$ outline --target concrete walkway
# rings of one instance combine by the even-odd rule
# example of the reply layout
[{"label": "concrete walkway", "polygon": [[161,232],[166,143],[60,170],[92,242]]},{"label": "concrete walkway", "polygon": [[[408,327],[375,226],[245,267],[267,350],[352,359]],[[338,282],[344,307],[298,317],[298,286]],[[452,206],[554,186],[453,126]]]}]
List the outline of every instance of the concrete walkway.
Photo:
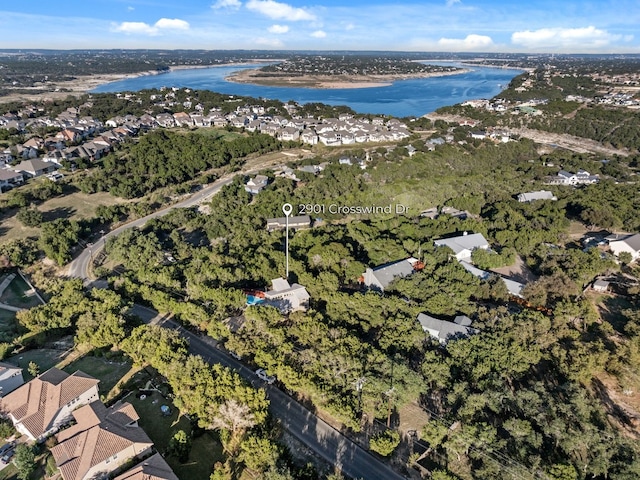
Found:
[{"label": "concrete walkway", "polygon": [[2,295],[11,282],[15,279],[16,275],[13,273],[9,275],[0,283],[0,296]]}]

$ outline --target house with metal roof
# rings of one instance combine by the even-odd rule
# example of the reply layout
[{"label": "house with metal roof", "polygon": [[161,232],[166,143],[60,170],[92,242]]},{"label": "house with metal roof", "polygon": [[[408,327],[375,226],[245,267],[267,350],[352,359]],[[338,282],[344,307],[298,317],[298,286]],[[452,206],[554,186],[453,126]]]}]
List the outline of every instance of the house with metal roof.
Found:
[{"label": "house with metal roof", "polygon": [[517,200],[522,203],[532,202],[539,200],[557,200],[557,197],[554,196],[552,192],[544,190],[522,193],[517,196]]},{"label": "house with metal roof", "polygon": [[465,337],[479,332],[478,330],[470,327],[472,320],[465,316],[457,316],[453,322],[436,318],[420,312],[417,318],[424,331],[444,345],[450,340],[456,338]]},{"label": "house with metal roof", "polygon": [[414,273],[417,259],[411,257],[406,259],[383,265],[373,268],[367,268],[362,278],[364,285],[371,290],[382,292],[396,279],[406,277]]},{"label": "house with metal roof", "polygon": [[459,261],[464,260],[470,260],[473,250],[480,248],[486,250],[490,248],[488,242],[481,233],[469,234],[465,232],[461,235],[443,239],[435,240],[434,245],[440,247],[445,246],[450,248],[454,253],[456,257]]},{"label": "house with metal roof", "polygon": [[309,305],[310,296],[305,287],[296,283],[290,284],[285,278],[272,279],[272,289],[264,293],[265,300],[264,304],[274,306],[279,309],[282,313],[287,313],[298,310],[306,310]]},{"label": "house with metal roof", "polygon": [[624,236],[619,235],[612,239],[609,240],[609,247],[614,254],[618,257],[623,252],[627,252],[631,254],[633,260],[640,258],[640,234],[629,234]]}]

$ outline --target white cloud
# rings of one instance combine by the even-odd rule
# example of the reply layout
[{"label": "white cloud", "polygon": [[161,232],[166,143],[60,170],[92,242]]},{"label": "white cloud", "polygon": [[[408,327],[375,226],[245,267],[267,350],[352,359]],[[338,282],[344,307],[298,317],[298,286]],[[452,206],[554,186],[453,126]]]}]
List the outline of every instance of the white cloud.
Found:
[{"label": "white cloud", "polygon": [[280,25],[274,24],[268,28],[269,33],[279,34],[283,34],[288,32],[289,31],[289,27],[285,25]]},{"label": "white cloud", "polygon": [[321,30],[318,30],[313,32],[309,35],[315,38],[324,38],[327,36],[326,32],[325,32]]},{"label": "white cloud", "polygon": [[161,18],[155,23],[154,27],[160,29],[188,30],[190,27],[189,23],[181,19],[177,19]]},{"label": "white cloud", "polygon": [[129,11],[133,11],[136,9],[132,6],[128,6],[127,9]]},{"label": "white cloud", "polygon": [[448,7],[452,7],[453,5],[461,3],[461,0],[446,0],[446,6]]},{"label": "white cloud", "polygon": [[479,50],[488,48],[494,45],[491,37],[482,35],[471,34],[463,39],[442,38],[438,40],[438,46],[448,49],[457,50]]},{"label": "white cloud", "polygon": [[611,34],[605,30],[599,29],[593,26],[579,28],[544,28],[533,31],[528,30],[524,31],[514,32],[511,37],[512,43],[529,48],[553,48],[554,50],[571,49],[577,48],[587,50],[606,46],[613,42],[621,39],[620,35]]},{"label": "white cloud", "polygon": [[119,24],[112,24],[112,30],[116,32],[120,32],[128,34],[159,35],[164,30],[189,30],[190,24],[182,19],[176,19],[160,18],[153,26],[143,22],[123,22]]},{"label": "white cloud", "polygon": [[242,3],[238,0],[217,0],[211,7],[214,9],[237,9],[241,7]]},{"label": "white cloud", "polygon": [[246,3],[246,7],[250,10],[257,12],[273,19],[281,19],[291,21],[312,21],[316,19],[315,15],[301,8],[297,8],[287,4],[274,1],[275,0],[250,0]]},{"label": "white cloud", "polygon": [[146,23],[142,22],[121,22],[123,23],[113,25],[113,30],[117,32],[121,32],[129,34],[142,34],[153,35],[157,33],[157,29]]},{"label": "white cloud", "polygon": [[346,31],[350,31],[354,29],[355,27],[356,26],[352,23],[349,23],[344,27]]}]

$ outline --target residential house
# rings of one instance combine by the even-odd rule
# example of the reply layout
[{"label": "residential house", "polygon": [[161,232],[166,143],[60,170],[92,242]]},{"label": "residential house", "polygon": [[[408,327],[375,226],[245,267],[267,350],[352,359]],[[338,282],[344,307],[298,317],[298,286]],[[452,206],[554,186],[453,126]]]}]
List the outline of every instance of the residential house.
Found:
[{"label": "residential house", "polygon": [[269,180],[267,176],[261,175],[257,175],[254,177],[249,179],[245,185],[245,190],[252,194],[256,194],[263,190],[267,185]]},{"label": "residential house", "polygon": [[22,374],[22,368],[4,362],[0,362],[0,397],[5,396],[24,384],[24,380]]},{"label": "residential house", "polygon": [[631,234],[623,236],[618,236],[613,240],[609,240],[609,248],[617,257],[620,253],[627,252],[631,254],[633,260],[637,260],[640,256],[640,234]]},{"label": "residential house", "polygon": [[10,169],[0,169],[0,191],[15,187],[24,183],[24,176],[22,172],[18,172]]},{"label": "residential house", "polygon": [[440,342],[443,345],[449,341],[456,338],[466,337],[470,335],[478,332],[478,330],[471,328],[471,319],[465,316],[457,316],[453,322],[436,318],[420,312],[417,318],[424,331]]},{"label": "residential house", "polygon": [[150,452],[153,443],[137,423],[139,417],[132,404],[119,402],[108,408],[100,401],[95,401],[74,411],[73,414],[76,424],[58,433],[56,437],[58,444],[50,449],[63,480],[86,480],[98,478],[104,478],[130,460],[142,457]]},{"label": "residential house", "polygon": [[[522,290],[524,289],[525,285],[509,278],[498,275],[505,285],[509,294],[512,296],[522,298]],[[482,280],[488,280],[493,275],[497,275],[497,274],[477,268],[469,262],[464,260],[459,262],[468,272]]]},{"label": "residential house", "polygon": [[29,160],[24,160],[12,169],[17,172],[21,172],[30,178],[38,177],[45,174],[50,173],[56,169],[56,165],[50,162],[46,162],[40,159],[33,159]]},{"label": "residential house", "polygon": [[478,248],[488,250],[490,245],[481,233],[469,234],[465,231],[463,234],[453,237],[437,240],[433,243],[439,247],[445,246],[453,250],[457,260],[470,260],[471,258],[472,251]]},{"label": "residential house", "polygon": [[521,193],[517,196],[517,200],[522,203],[531,202],[539,200],[557,200],[557,196],[556,198],[551,191],[541,190],[539,191],[529,192],[525,193]]},{"label": "residential house", "polygon": [[550,183],[555,184],[570,185],[591,184],[596,183],[600,180],[598,175],[592,175],[588,172],[581,169],[576,174],[563,170],[560,171],[557,176],[550,178]]},{"label": "residential house", "polygon": [[297,283],[291,284],[285,278],[272,279],[272,289],[264,293],[265,303],[268,305],[274,306],[279,309],[282,313],[286,313],[298,310],[304,310],[308,309],[310,296],[305,287]]},{"label": "residential house", "polygon": [[167,463],[159,453],[156,453],[133,467],[122,474],[117,476],[112,480],[178,480],[178,478]]},{"label": "residential house", "polygon": [[597,292],[601,293],[605,293],[609,290],[610,282],[606,281],[602,279],[597,279],[593,282],[592,287],[592,289]]},{"label": "residential house", "polygon": [[[289,228],[294,229],[309,228],[311,225],[311,219],[309,215],[304,215],[300,216],[294,216],[288,217],[288,224]],[[287,217],[280,217],[278,218],[273,218],[267,219],[267,223],[266,227],[269,232],[276,230],[286,229],[287,223]]]},{"label": "residential house", "polygon": [[362,277],[362,282],[369,289],[382,292],[396,279],[406,277],[414,273],[418,260],[412,257],[406,259],[379,266],[374,268],[367,268]]},{"label": "residential house", "polygon": [[80,371],[74,373],[70,375],[56,368],[52,368],[0,399],[0,408],[11,420],[17,430],[32,440],[41,440],[55,432],[62,426],[68,423],[72,417],[71,412],[78,407],[98,400],[98,380]]}]

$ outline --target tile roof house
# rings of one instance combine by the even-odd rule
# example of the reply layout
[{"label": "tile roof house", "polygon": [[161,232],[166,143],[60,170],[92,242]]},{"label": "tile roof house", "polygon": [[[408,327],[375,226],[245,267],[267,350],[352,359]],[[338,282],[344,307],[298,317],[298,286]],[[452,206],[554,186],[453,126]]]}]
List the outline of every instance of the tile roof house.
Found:
[{"label": "tile roof house", "polygon": [[609,247],[613,253],[617,256],[623,252],[627,252],[631,254],[633,260],[640,258],[640,234],[630,234],[628,235],[619,237],[614,240],[609,240]]},{"label": "tile roof house", "polygon": [[76,424],[62,431],[56,437],[59,443],[51,448],[51,452],[64,480],[85,480],[102,477],[116,470],[127,461],[144,455],[150,452],[153,443],[137,423],[139,417],[132,404],[119,402],[107,409],[101,401],[95,401],[74,411],[73,414]]},{"label": "tile roof house", "polygon": [[114,478],[113,480],[178,480],[178,478],[160,454],[156,453],[139,464],[126,471],[126,472]]},{"label": "tile roof house", "polygon": [[305,287],[296,283],[290,285],[285,278],[272,279],[272,290],[265,292],[264,297],[268,305],[274,306],[279,309],[282,313],[286,313],[298,310],[305,310],[308,308],[310,296]]},{"label": "tile roof house", "polygon": [[456,257],[459,261],[471,258],[472,251],[478,248],[485,249],[489,249],[489,245],[487,241],[481,233],[469,234],[465,231],[464,234],[453,237],[437,240],[433,243],[438,247],[445,246],[450,248],[453,250]]},{"label": "tile roof house", "polygon": [[55,432],[72,418],[72,410],[79,406],[87,404],[98,399],[98,380],[80,371],[70,374],[55,368],[52,368],[0,399],[0,407],[12,421],[17,430],[32,440],[40,440]]},{"label": "tile roof house", "polygon": [[4,362],[0,362],[0,397],[8,394],[25,383],[22,374],[22,368]]},{"label": "tile roof house", "polygon": [[363,276],[363,282],[366,287],[372,290],[383,292],[393,280],[411,275],[415,271],[414,266],[418,260],[412,257],[406,259],[372,268],[367,268]]},{"label": "tile roof house", "polygon": [[464,337],[478,332],[478,330],[471,328],[471,320],[465,316],[457,316],[453,322],[432,317],[421,312],[417,318],[423,329],[442,344],[446,343],[450,340],[457,337]]}]

